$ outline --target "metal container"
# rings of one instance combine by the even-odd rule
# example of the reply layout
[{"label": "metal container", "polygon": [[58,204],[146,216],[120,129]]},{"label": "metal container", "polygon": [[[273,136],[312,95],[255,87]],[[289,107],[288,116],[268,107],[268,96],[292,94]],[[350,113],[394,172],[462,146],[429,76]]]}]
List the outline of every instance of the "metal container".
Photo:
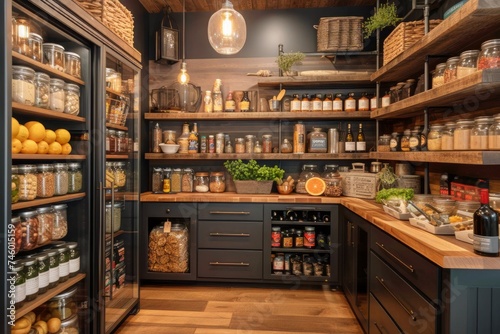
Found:
[{"label": "metal container", "polygon": [[328,131],[327,143],[328,145],[327,149],[327,153],[339,153],[338,150],[339,144],[339,134],[337,129],[335,128],[330,128]]}]

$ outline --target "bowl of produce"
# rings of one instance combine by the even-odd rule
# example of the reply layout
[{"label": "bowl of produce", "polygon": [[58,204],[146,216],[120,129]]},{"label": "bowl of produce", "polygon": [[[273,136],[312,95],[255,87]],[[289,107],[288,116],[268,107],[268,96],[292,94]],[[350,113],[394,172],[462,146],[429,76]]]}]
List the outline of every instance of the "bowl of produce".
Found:
[{"label": "bowl of produce", "polygon": [[161,143],[159,145],[163,153],[168,154],[173,154],[178,152],[180,145],[176,144],[169,144]]},{"label": "bowl of produce", "polygon": [[290,176],[288,176],[288,178],[284,180],[280,179],[276,179],[277,185],[277,190],[279,194],[287,195],[293,192],[295,180]]}]

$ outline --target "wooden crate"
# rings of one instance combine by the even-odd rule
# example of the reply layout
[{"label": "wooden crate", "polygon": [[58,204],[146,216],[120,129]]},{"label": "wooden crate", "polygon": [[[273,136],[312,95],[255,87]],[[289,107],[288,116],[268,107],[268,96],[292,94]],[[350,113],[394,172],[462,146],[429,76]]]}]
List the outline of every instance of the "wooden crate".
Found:
[{"label": "wooden crate", "polygon": [[134,19],[132,14],[126,7],[121,4],[119,0],[73,0],[105,25],[128,44],[133,47],[134,41]]},{"label": "wooden crate", "polygon": [[362,27],[363,17],[345,16],[347,17],[326,17],[320,18],[319,25],[314,26],[317,30],[317,52],[323,52],[348,51],[361,51],[363,48],[363,40]]},{"label": "wooden crate", "polygon": [[[385,65],[400,54],[412,46],[424,36],[425,25],[423,20],[418,21],[403,22],[398,25],[384,41],[383,58],[383,64]],[[436,27],[443,20],[429,20],[429,31]]]}]

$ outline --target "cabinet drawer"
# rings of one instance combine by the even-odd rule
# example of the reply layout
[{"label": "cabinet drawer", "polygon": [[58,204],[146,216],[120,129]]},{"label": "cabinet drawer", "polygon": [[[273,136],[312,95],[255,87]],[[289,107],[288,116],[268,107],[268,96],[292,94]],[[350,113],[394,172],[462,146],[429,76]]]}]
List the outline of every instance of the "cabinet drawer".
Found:
[{"label": "cabinet drawer", "polygon": [[378,300],[383,307],[401,329],[406,333],[436,333],[437,317],[437,309],[424,298],[418,291],[414,289],[400,276],[371,251],[370,258],[370,291]]},{"label": "cabinet drawer", "polygon": [[196,217],[197,211],[197,203],[143,203],[143,211],[147,213],[148,217],[161,217],[168,218],[191,217]]},{"label": "cabinet drawer", "polygon": [[369,327],[369,333],[374,334],[391,334],[402,333],[398,327],[372,294],[370,294],[369,311],[370,316]]},{"label": "cabinet drawer", "polygon": [[225,250],[205,250],[198,250],[198,277],[252,279],[262,279],[262,251],[238,250],[229,251]]},{"label": "cabinet drawer", "polygon": [[371,249],[399,272],[403,276],[418,288],[432,300],[439,300],[440,268],[410,248],[379,229],[372,226]]},{"label": "cabinet drawer", "polygon": [[198,210],[198,220],[233,220],[240,221],[244,220],[253,221],[263,221],[263,205],[259,204],[231,203],[209,203],[204,205],[200,204]]},{"label": "cabinet drawer", "polygon": [[263,240],[263,222],[252,222],[214,221],[200,221],[198,225],[198,248],[212,248],[235,249],[247,249],[262,250]]}]

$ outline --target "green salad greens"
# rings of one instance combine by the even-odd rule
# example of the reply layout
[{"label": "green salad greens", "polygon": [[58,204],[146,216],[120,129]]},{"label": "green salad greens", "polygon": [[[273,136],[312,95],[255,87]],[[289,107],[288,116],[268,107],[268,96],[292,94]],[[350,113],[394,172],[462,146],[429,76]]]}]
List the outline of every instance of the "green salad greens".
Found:
[{"label": "green salad greens", "polygon": [[232,176],[233,180],[248,180],[265,181],[269,181],[277,179],[282,179],[284,175],[285,171],[277,166],[269,167],[265,165],[259,165],[254,159],[250,160],[246,163],[239,159],[237,160],[228,160],[224,163],[224,167],[228,170],[229,174]]}]

